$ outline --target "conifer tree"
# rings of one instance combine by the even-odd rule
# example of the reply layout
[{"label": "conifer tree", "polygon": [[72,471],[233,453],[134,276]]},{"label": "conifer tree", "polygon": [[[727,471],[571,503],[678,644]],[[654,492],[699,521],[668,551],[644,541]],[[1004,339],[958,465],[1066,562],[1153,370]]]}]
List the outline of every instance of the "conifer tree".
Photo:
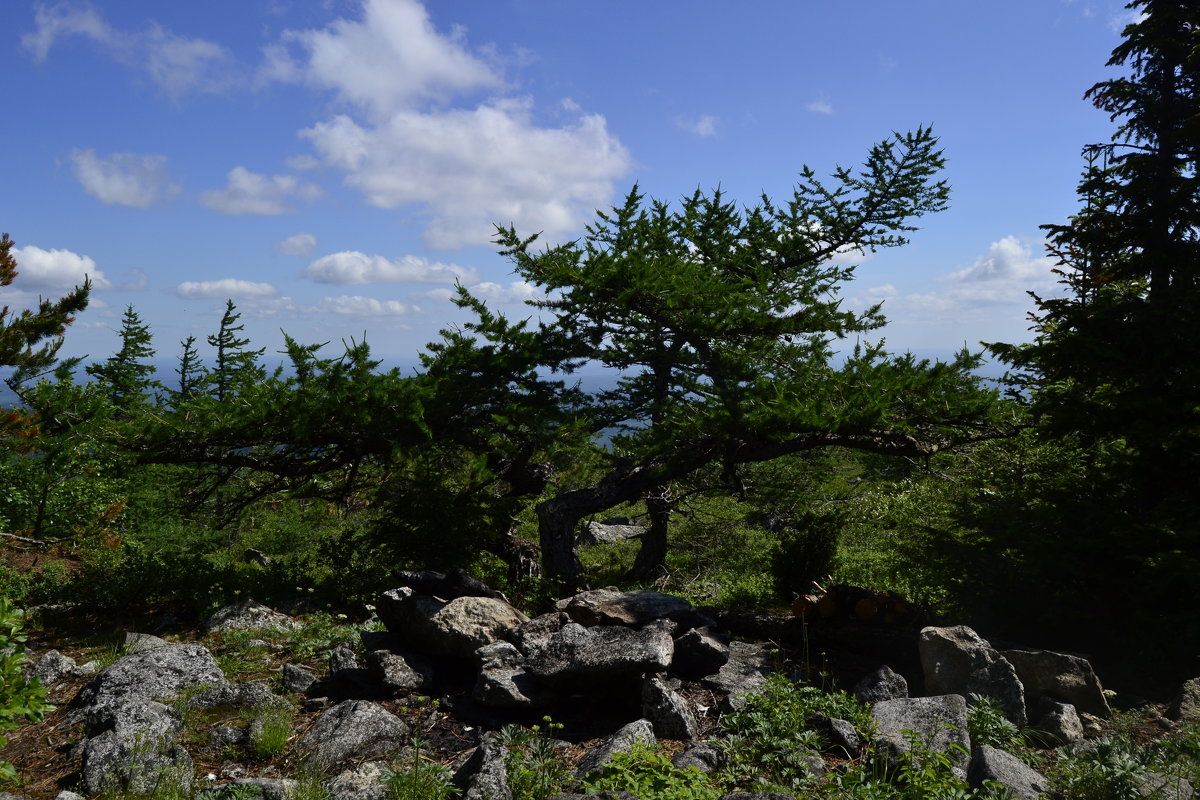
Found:
[{"label": "conifer tree", "polygon": [[177,408],[183,403],[192,398],[201,391],[206,382],[206,375],[195,347],[196,337],[191,335],[181,342],[181,350],[178,365],[174,371],[178,377],[176,388],[167,390],[167,396],[171,406]]},{"label": "conifer tree", "polygon": [[1034,342],[1025,346],[995,345],[993,350],[1018,369],[1038,419],[1048,433],[1075,437],[1099,460],[1096,464],[1129,486],[1129,511],[1142,518],[1191,512],[1191,498],[1200,486],[1200,362],[1194,357],[1200,343],[1195,317],[1200,295],[1200,6],[1186,0],[1135,0],[1127,6],[1140,14],[1126,29],[1108,64],[1129,70],[1126,75],[1097,83],[1084,96],[1118,123],[1113,141],[1085,147],[1088,165],[1078,191],[1085,207],[1065,224],[1045,225],[1067,292],[1063,297],[1037,298]]},{"label": "conifer tree", "polygon": [[266,349],[251,350],[247,348],[251,339],[238,337],[238,333],[244,330],[244,325],[237,323],[241,316],[232,300],[229,299],[217,333],[207,338],[208,344],[216,349],[215,364],[208,377],[213,394],[218,401],[223,402],[236,394],[239,388],[262,379],[266,374],[257,361]]},{"label": "conifer tree", "polygon": [[125,310],[120,331],[121,347],[115,354],[103,362],[90,365],[86,368],[87,373],[98,380],[102,385],[109,401],[119,416],[128,418],[135,407],[149,401],[152,392],[161,385],[153,377],[156,368],[145,361],[154,357],[156,350],[151,346],[152,336],[149,328],[130,304]]}]

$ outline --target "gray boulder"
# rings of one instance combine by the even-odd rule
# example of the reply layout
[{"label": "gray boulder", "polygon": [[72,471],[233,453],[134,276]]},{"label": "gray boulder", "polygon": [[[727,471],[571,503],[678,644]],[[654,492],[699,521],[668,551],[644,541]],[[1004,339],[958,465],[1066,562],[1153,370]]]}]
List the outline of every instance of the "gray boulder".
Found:
[{"label": "gray boulder", "polygon": [[685,678],[696,679],[717,673],[730,657],[730,647],[707,628],[691,628],[674,640],[674,654],[671,666],[671,672]]},{"label": "gray boulder", "polygon": [[1152,771],[1147,771],[1137,775],[1135,788],[1139,796],[1148,800],[1191,800],[1194,796],[1194,788],[1188,780],[1178,775],[1173,775]]},{"label": "gray boulder", "polygon": [[76,700],[77,704],[89,709],[111,705],[119,701],[142,699],[171,701],[187,690],[202,687],[218,687],[227,685],[228,681],[208,650],[199,644],[174,644],[124,656],[114,662],[91,679],[80,692]]},{"label": "gray boulder", "polygon": [[924,675],[926,692],[931,695],[959,694],[968,697],[975,695],[989,698],[998,704],[1010,721],[1019,726],[1024,726],[1027,722],[1023,687],[1012,665],[974,631],[965,625],[944,628],[928,627],[921,631],[918,644],[919,653]]},{"label": "gray boulder", "polygon": [[433,670],[424,660],[405,655],[397,651],[389,649],[369,651],[366,657],[369,672],[380,685],[393,694],[420,690],[429,686],[433,679]]},{"label": "gray boulder", "polygon": [[1167,711],[1167,717],[1173,721],[1182,722],[1192,722],[1200,720],[1200,677],[1185,681],[1173,699]]},{"label": "gray boulder", "polygon": [[557,684],[585,681],[612,681],[638,677],[647,672],[663,672],[669,667],[673,653],[670,622],[660,621],[637,630],[620,626],[601,626],[586,628],[575,623],[569,623],[550,639],[541,651],[527,661],[526,670],[538,679]]},{"label": "gray boulder", "polygon": [[85,724],[86,739],[82,745],[82,778],[90,795],[109,789],[124,790],[137,794],[149,794],[157,783],[164,780],[190,787],[192,776],[192,763],[186,751],[174,742],[184,722],[175,710],[159,702],[135,697],[127,697],[89,709]]},{"label": "gray boulder", "polygon": [[273,693],[265,681],[258,680],[203,689],[188,698],[187,705],[192,708],[216,708],[220,707],[241,709],[283,705],[285,701]]},{"label": "gray boulder", "polygon": [[354,759],[386,758],[403,747],[409,736],[409,728],[403,721],[375,703],[363,700],[347,700],[331,708],[320,716],[297,744],[297,751],[303,754],[305,766],[320,771],[325,771],[340,763]]},{"label": "gray boulder", "polygon": [[512,793],[508,783],[507,772],[505,764],[505,749],[501,743],[499,733],[489,732],[483,736],[481,743],[470,757],[454,775],[453,783],[461,792],[461,800],[512,800]]},{"label": "gray boulder", "polygon": [[75,676],[78,666],[75,660],[63,654],[57,650],[50,650],[40,657],[29,673],[30,677],[37,678],[43,686],[48,687],[53,685],[65,677]]},{"label": "gray boulder", "polygon": [[1002,651],[1003,657],[1012,664],[1024,688],[1027,703],[1045,697],[1075,706],[1077,710],[1105,718],[1109,716],[1110,709],[1099,680],[1088,661],[1078,656],[1043,650],[1014,649]]},{"label": "gray boulder", "polygon": [[580,546],[591,546],[596,544],[617,542],[641,537],[646,532],[647,528],[643,526],[622,524],[608,524],[592,521],[588,521],[582,525],[576,536],[576,544]]},{"label": "gray boulder", "polygon": [[220,609],[210,616],[205,626],[209,632],[238,629],[243,630],[260,629],[285,631],[298,629],[301,624],[286,615],[276,611],[250,598]]},{"label": "gray boulder", "polygon": [[327,782],[325,786],[331,800],[387,800],[390,795],[387,787],[383,783],[385,764],[377,761],[369,761],[341,773]]},{"label": "gray boulder", "polygon": [[1006,751],[983,744],[973,752],[967,771],[967,780],[974,789],[981,789],[986,781],[993,781],[1009,789],[1018,800],[1036,800],[1049,791],[1049,782],[1045,777],[1016,757]]},{"label": "gray boulder", "polygon": [[873,672],[861,679],[854,687],[852,693],[863,703],[870,705],[886,700],[908,698],[908,685],[906,679],[886,665],[882,665]]},{"label": "gray boulder", "polygon": [[575,768],[576,777],[584,778],[593,773],[601,771],[603,767],[609,763],[615,754],[631,752],[635,743],[641,743],[651,748],[658,744],[650,720],[640,719],[625,725],[583,756]]},{"label": "gray boulder", "polygon": [[1084,740],[1084,731],[1081,719],[1074,706],[1066,703],[1060,703],[1050,700],[1043,700],[1046,710],[1036,721],[1033,726],[1037,730],[1052,737],[1057,744],[1072,744]]},{"label": "gray boulder", "polygon": [[512,643],[527,657],[534,657],[546,648],[553,637],[561,631],[563,627],[571,621],[570,617],[563,612],[552,612],[538,616],[509,630],[504,638]]},{"label": "gray boulder", "polygon": [[282,667],[282,681],[285,690],[292,693],[301,694],[305,693],[317,680],[317,675],[305,666],[288,663]]},{"label": "gray boulder", "polygon": [[233,786],[247,785],[258,787],[262,795],[262,800],[290,800],[298,785],[298,780],[286,778],[252,777],[248,778],[238,778],[232,781]]},{"label": "gray boulder", "polygon": [[380,618],[390,632],[400,637],[402,641],[428,653],[468,660],[478,648],[502,639],[508,630],[529,621],[527,617],[501,599],[473,596],[458,597],[447,602],[431,596],[416,594],[411,588],[403,587],[386,592],[381,596],[377,610]]},{"label": "gray boulder", "polygon": [[862,740],[852,723],[843,719],[829,717],[823,714],[812,714],[806,720],[807,727],[820,733],[828,744],[829,751],[851,759],[856,758],[861,752]]},{"label": "gray boulder", "polygon": [[128,654],[135,653],[167,646],[171,643],[159,637],[149,634],[134,632],[126,632],[123,644],[123,653]]},{"label": "gray boulder", "polygon": [[721,709],[725,711],[741,709],[745,704],[747,695],[757,692],[765,682],[770,669],[771,657],[767,647],[760,643],[751,643],[734,641],[729,644],[729,659],[715,674],[705,677],[700,683],[705,687],[725,694],[726,698],[721,703]]},{"label": "gray boulder", "polygon": [[509,709],[530,708],[543,705],[552,699],[552,695],[539,686],[525,669],[525,658],[515,646],[508,642],[497,642],[480,648],[475,652],[479,663],[479,672],[471,696],[482,705],[494,708]]},{"label": "gray boulder", "polygon": [[648,590],[624,592],[611,587],[584,592],[557,602],[555,608],[568,614],[572,620],[586,627],[605,625],[618,625],[639,628],[657,620],[689,618],[695,613],[691,603],[678,597]]},{"label": "gray boulder", "polygon": [[642,716],[651,722],[656,738],[689,741],[697,737],[699,729],[694,715],[688,701],[678,693],[678,681],[670,682],[658,675],[647,675],[643,682],[642,689]]},{"label": "gray boulder", "polygon": [[930,750],[950,755],[953,764],[966,774],[971,747],[967,727],[967,706],[964,698],[956,694],[930,697],[905,698],[882,701],[873,706],[872,713],[876,727],[875,742],[891,764],[898,765],[901,755],[911,752],[913,735]]},{"label": "gray boulder", "polygon": [[724,760],[719,750],[706,742],[698,742],[677,753],[672,759],[672,764],[677,768],[683,770],[693,767],[702,773],[709,774],[720,769]]}]

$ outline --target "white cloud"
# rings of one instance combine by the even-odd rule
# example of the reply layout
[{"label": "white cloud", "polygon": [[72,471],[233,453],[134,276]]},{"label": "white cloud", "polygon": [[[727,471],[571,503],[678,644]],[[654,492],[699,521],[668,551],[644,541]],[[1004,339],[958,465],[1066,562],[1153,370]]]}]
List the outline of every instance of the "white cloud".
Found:
[{"label": "white cloud", "polygon": [[806,109],[812,112],[827,115],[833,115],[835,111],[832,105],[826,99],[818,99],[807,104]]},{"label": "white cloud", "polygon": [[252,172],[239,165],[227,173],[227,184],[224,189],[207,191],[202,195],[201,202],[210,209],[226,214],[246,214],[277,215],[291,212],[292,208],[287,203],[288,199],[294,197],[310,202],[322,193],[316,185],[302,182],[294,176],[286,175],[269,176]]},{"label": "white cloud", "polygon": [[688,131],[701,138],[710,138],[716,136],[717,132],[718,118],[711,115],[703,115],[694,120],[680,120],[676,124],[683,129]]},{"label": "white cloud", "polygon": [[175,292],[178,296],[189,299],[204,298],[261,298],[272,297],[278,294],[278,290],[271,284],[262,282],[253,282],[239,279],[228,278],[212,281],[192,281],[181,283],[176,287]]},{"label": "white cloud", "polygon": [[35,29],[22,35],[21,44],[39,61],[45,60],[54,44],[66,36],[82,36],[90,39],[112,58],[127,67],[145,71],[170,97],[177,98],[189,92],[218,92],[240,82],[231,54],[218,44],[202,39],[179,36],[153,22],[140,32],[118,30],[112,27],[89,5],[83,3],[61,2],[51,6],[39,1],[34,12]]},{"label": "white cloud", "polygon": [[398,112],[378,127],[365,127],[345,115],[320,123],[303,132],[326,162],[346,172],[346,183],[362,191],[370,204],[386,209],[424,203],[430,219],[423,238],[433,248],[450,248],[491,242],[495,224],[513,224],[525,231],[541,231],[550,237],[576,230],[611,199],[612,179],[626,172],[631,164],[628,152],[607,130],[605,119],[598,115],[580,115],[573,126],[551,129],[536,126],[529,100],[492,100],[472,110],[454,110],[428,114],[410,111]]},{"label": "white cloud", "polygon": [[167,156],[152,154],[115,153],[106,158],[98,156],[93,149],[75,150],[70,153],[75,175],[87,193],[109,205],[115,204],[144,209],[164,203],[179,194],[181,187],[171,177],[166,168]]},{"label": "white cloud", "polygon": [[275,243],[275,248],[286,255],[301,257],[309,256],[317,244],[317,237],[310,233],[299,233]]},{"label": "white cloud", "polygon": [[17,262],[18,276],[13,285],[22,290],[46,290],[56,292],[69,290],[78,285],[82,285],[85,279],[90,277],[94,289],[112,289],[112,284],[97,267],[93,258],[64,249],[54,249],[46,250],[36,246],[27,246],[20,248],[14,247],[10,252]]},{"label": "white cloud", "polygon": [[114,45],[120,37],[90,6],[73,6],[61,3],[49,7],[46,3],[36,3],[34,9],[36,30],[22,35],[20,44],[32,53],[37,61],[44,61],[56,40],[64,36],[83,35],[103,44]]},{"label": "white cloud", "polygon": [[1125,10],[1111,16],[1109,22],[1110,29],[1115,33],[1122,34],[1126,26],[1140,23],[1147,18],[1147,14],[1142,11],[1137,11]]},{"label": "white cloud", "polygon": [[[447,36],[435,31],[425,7],[415,0],[363,0],[361,20],[338,19],[322,30],[287,31],[282,37],[284,44],[266,48],[262,78],[295,81],[335,91],[343,100],[380,117],[419,100],[440,99],[465,91],[500,88],[504,82],[484,63],[466,50],[463,30],[457,29]],[[285,45],[293,45],[303,51],[303,59],[299,61]]]},{"label": "white cloud", "polygon": [[304,276],[320,283],[339,285],[378,283],[448,283],[477,279],[477,272],[471,268],[437,262],[432,263],[421,257],[408,255],[392,260],[379,255],[368,255],[358,251],[343,251],[324,256],[312,262],[305,270]]},{"label": "white cloud", "polygon": [[[485,281],[467,286],[468,291],[475,297],[490,303],[512,304],[521,303],[531,300],[543,299],[543,295],[537,290],[535,286],[525,281],[513,281],[506,287],[494,282]],[[455,291],[448,289],[436,289],[424,293],[420,295],[436,301],[449,301],[457,295]]]},{"label": "white cloud", "polygon": [[988,253],[976,259],[970,267],[950,274],[947,280],[972,283],[985,282],[1019,282],[1042,281],[1052,279],[1053,262],[1047,256],[1034,256],[1033,245],[1010,235],[992,243],[989,248]]},{"label": "white cloud", "polygon": [[312,310],[319,312],[330,313],[349,316],[398,316],[407,315],[415,309],[396,300],[381,300],[360,296],[324,297]]}]

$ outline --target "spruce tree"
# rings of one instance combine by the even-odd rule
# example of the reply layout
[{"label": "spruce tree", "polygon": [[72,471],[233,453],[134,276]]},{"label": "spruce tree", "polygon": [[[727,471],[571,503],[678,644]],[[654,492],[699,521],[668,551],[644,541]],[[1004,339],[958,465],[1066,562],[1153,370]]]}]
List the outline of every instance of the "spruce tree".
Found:
[{"label": "spruce tree", "polygon": [[251,339],[238,337],[238,333],[244,330],[244,325],[238,323],[240,316],[233,301],[229,299],[217,333],[207,338],[208,344],[216,349],[214,368],[208,376],[214,397],[221,402],[228,400],[244,385],[261,381],[266,373],[257,361],[266,349],[251,350],[247,348]]},{"label": "spruce tree", "polygon": [[119,416],[129,418],[135,407],[149,401],[152,393],[160,384],[154,379],[155,367],[145,361],[154,357],[156,351],[151,345],[152,333],[131,305],[125,309],[120,330],[121,348],[104,362],[88,365],[86,372],[100,382],[111,404]]},{"label": "spruce tree", "polygon": [[1048,434],[1074,437],[1091,453],[1097,469],[1104,469],[1128,488],[1128,511],[1143,519],[1190,514],[1191,497],[1200,486],[1200,362],[1195,357],[1200,341],[1195,315],[1200,299],[1200,6],[1186,0],[1135,0],[1127,6],[1141,14],[1127,29],[1107,64],[1128,69],[1127,75],[1097,83],[1084,95],[1119,124],[1112,141],[1086,146],[1087,168],[1078,190],[1084,207],[1065,224],[1045,225],[1067,294],[1037,299],[1034,342],[1025,346],[995,345],[992,349],[1017,369],[1038,420]]}]

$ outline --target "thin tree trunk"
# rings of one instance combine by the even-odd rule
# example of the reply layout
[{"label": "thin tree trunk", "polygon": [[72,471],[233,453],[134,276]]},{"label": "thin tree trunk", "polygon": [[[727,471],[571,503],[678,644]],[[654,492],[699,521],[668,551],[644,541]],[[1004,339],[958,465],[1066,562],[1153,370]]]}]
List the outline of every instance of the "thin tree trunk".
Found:
[{"label": "thin tree trunk", "polygon": [[626,576],[630,579],[641,580],[657,577],[666,571],[665,559],[668,543],[668,533],[672,501],[670,484],[656,487],[647,494],[646,501],[650,523],[649,528],[642,538],[641,545],[634,564]]}]

